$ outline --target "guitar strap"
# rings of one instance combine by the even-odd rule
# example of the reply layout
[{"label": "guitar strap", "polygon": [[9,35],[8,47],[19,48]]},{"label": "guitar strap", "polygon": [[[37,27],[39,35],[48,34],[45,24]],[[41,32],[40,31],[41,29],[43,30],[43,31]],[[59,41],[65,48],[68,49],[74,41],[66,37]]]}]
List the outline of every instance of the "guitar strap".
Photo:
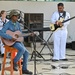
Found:
[{"label": "guitar strap", "polygon": [[59,15],[58,21],[59,20],[61,19],[59,18],[65,18],[66,14],[66,10],[65,12],[64,10],[62,16],[60,12]]}]

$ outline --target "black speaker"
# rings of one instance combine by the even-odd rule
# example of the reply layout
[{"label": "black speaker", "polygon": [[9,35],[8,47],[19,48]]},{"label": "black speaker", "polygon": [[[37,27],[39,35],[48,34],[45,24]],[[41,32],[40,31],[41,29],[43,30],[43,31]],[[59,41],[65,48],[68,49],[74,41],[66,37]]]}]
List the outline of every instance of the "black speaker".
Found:
[{"label": "black speaker", "polygon": [[72,50],[75,50],[75,41],[72,41]]},{"label": "black speaker", "polygon": [[72,44],[73,43],[70,42],[66,43],[66,48],[70,48],[71,50],[72,46]]},{"label": "black speaker", "polygon": [[[43,28],[43,20],[44,16],[43,13],[25,13],[24,16],[24,20],[26,24],[28,27],[28,28],[32,29],[33,28],[37,29],[38,28]],[[39,32],[39,37],[42,38],[43,38],[43,31]],[[28,37],[28,41],[32,41],[32,38],[30,37]],[[36,38],[36,41],[38,42],[42,41],[40,39]]]}]

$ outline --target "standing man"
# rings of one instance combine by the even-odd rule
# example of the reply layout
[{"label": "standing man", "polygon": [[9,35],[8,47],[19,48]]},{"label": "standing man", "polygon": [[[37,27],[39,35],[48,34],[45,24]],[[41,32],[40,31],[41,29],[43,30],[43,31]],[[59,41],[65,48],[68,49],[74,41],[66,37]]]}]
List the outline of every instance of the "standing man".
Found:
[{"label": "standing man", "polygon": [[[23,61],[22,72],[23,74],[27,74],[32,75],[32,71],[31,73],[27,68],[28,59],[29,53],[28,51],[23,44],[24,43],[19,42],[15,42],[15,44],[11,46],[17,49],[18,51],[18,52],[15,58],[14,57],[14,61],[13,65],[14,67],[13,68],[16,72],[18,70],[17,65],[17,63],[20,59],[23,54]],[[18,21],[17,23],[19,13],[15,10],[12,10],[10,13],[10,21],[4,25],[4,26],[0,32],[0,36],[6,39],[13,40],[11,41],[17,40],[11,36],[7,34],[6,33],[7,30],[9,30],[13,32],[17,31],[17,30],[21,32],[22,32],[20,27],[20,23]]]},{"label": "standing man", "polygon": [[63,20],[66,20],[70,18],[70,14],[68,12],[64,11],[64,4],[62,3],[60,3],[57,5],[58,11],[54,12],[51,18],[51,22],[54,24],[58,24],[56,25],[61,26],[61,28],[56,30],[56,32],[55,30],[53,34],[54,44],[54,55],[52,61],[56,61],[60,60],[67,61],[66,56],[65,58],[66,48],[67,32],[67,26],[69,25],[70,21],[63,23],[57,20],[65,19]]},{"label": "standing man", "polygon": [[[0,31],[2,29],[5,24],[6,23],[10,20],[6,19],[6,11],[4,10],[3,9],[0,13]],[[5,50],[3,46],[4,46],[0,37],[0,46],[1,56],[4,57],[4,52]]]}]

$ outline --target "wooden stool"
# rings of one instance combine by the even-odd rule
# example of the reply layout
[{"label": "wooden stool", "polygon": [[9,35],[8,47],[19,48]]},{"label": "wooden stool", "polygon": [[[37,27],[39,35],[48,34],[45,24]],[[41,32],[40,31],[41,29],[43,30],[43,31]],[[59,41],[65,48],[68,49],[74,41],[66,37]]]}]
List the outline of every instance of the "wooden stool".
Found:
[{"label": "wooden stool", "polygon": [[[11,47],[5,45],[4,48],[5,46],[5,50],[3,62],[2,71],[1,75],[4,75],[4,71],[6,70],[11,72],[10,75],[14,75],[13,72],[13,58],[14,60],[13,53],[18,51],[16,50],[18,49]],[[5,67],[6,61],[6,57],[8,52],[12,53],[11,54],[11,59],[10,57],[11,62],[9,67]],[[22,68],[21,63],[21,59],[18,61],[19,69],[20,74],[18,75],[22,75]]]}]

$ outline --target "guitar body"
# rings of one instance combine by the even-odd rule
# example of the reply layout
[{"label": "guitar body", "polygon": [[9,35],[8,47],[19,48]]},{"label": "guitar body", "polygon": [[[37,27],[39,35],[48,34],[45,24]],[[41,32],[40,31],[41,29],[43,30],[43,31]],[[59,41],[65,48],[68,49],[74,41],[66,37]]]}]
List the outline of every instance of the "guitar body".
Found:
[{"label": "guitar body", "polygon": [[51,31],[55,31],[57,29],[62,27],[55,25],[57,24],[50,24],[50,29]]},{"label": "guitar body", "polygon": [[[60,26],[59,26],[56,24],[50,24],[50,27],[51,31],[55,31],[57,29],[62,27]],[[63,22],[64,20],[64,18],[59,18],[61,19],[57,21],[59,22]]]},{"label": "guitar body", "polygon": [[15,41],[10,40],[3,38],[2,39],[2,40],[5,45],[12,46],[16,41],[23,42],[23,37],[18,37],[18,38],[15,36],[16,34],[19,35],[23,34],[19,31],[11,32],[13,31],[8,30],[7,29],[6,34],[8,34],[17,40]]}]

